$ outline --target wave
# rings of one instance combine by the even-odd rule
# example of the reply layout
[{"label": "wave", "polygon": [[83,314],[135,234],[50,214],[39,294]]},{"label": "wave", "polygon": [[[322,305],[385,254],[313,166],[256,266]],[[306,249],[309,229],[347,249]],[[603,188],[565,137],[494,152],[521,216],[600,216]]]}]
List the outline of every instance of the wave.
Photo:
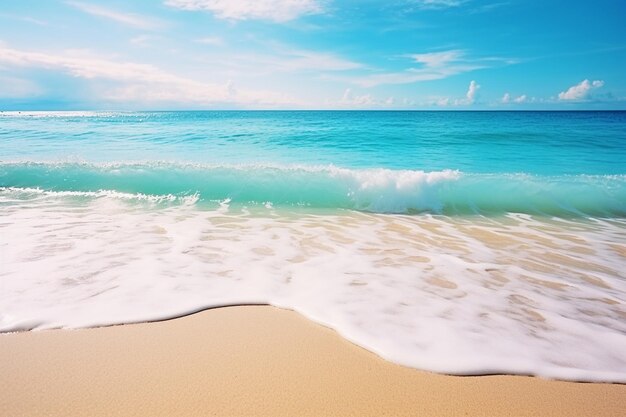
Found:
[{"label": "wave", "polygon": [[626,347],[624,244],[625,219],[555,219],[513,214],[485,219],[454,216],[394,216],[347,211],[321,215],[294,215],[277,212],[265,217],[233,210],[200,210],[177,207],[161,210],[126,209],[106,201],[86,207],[39,200],[5,201],[0,193],[0,237],[1,251],[0,332],[66,327],[90,327],[166,319],[217,306],[258,303],[293,309],[321,324],[336,329],[343,337],[396,363],[428,371],[459,374],[512,373],[541,375],[549,378],[626,383]]},{"label": "wave", "polygon": [[161,163],[134,163],[112,164],[19,162],[0,164],[0,190],[4,193],[34,193],[51,197],[113,198],[129,200],[194,204],[225,201],[232,204],[347,209],[379,213],[432,213],[449,215],[518,213],[563,216],[626,217],[626,175],[597,176],[590,175],[543,176],[523,174],[478,174],[449,170],[428,172],[415,170],[363,169],[349,169],[332,166],[224,165],[208,165]]},{"label": "wave", "polygon": [[108,118],[131,117],[145,117],[155,113],[129,111],[125,112],[121,111],[64,111],[61,110],[57,111],[0,111],[0,117],[9,118]]}]

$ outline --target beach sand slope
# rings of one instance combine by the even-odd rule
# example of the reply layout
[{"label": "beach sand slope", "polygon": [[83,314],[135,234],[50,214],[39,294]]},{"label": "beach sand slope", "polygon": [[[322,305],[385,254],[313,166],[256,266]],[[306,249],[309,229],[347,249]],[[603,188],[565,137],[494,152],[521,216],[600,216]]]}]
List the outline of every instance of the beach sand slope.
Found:
[{"label": "beach sand slope", "polygon": [[623,416],[626,409],[626,385],[560,382],[521,376],[456,377],[427,373],[392,364],[345,340],[333,331],[309,321],[297,313],[268,306],[241,306],[215,309],[169,321],[92,329],[38,331],[0,335],[0,416],[128,416],[285,415],[404,416]]}]

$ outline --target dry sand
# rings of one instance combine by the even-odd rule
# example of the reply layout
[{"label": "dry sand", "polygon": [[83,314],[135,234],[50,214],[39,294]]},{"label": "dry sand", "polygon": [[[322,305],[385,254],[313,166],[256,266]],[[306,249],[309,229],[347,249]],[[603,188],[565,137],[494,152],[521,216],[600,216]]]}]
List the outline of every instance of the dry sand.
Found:
[{"label": "dry sand", "polygon": [[215,309],[171,321],[83,330],[58,330],[0,335],[0,416],[105,416],[283,415],[464,416],[626,416],[626,385],[571,383],[516,376],[455,377],[426,373],[392,364],[344,340],[333,331],[313,323],[294,312],[262,306]]}]

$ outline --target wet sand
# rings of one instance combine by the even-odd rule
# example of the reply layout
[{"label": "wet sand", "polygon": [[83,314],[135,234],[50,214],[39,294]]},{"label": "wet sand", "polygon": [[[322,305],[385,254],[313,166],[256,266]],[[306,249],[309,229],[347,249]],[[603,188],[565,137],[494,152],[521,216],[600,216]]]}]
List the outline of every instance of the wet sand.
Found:
[{"label": "wet sand", "polygon": [[37,331],[0,335],[0,416],[136,416],[275,415],[435,416],[622,416],[626,407],[626,385],[561,382],[521,376],[495,376],[461,377],[432,374],[392,364],[345,340],[333,331],[309,321],[297,313],[266,306],[247,306],[216,309],[169,321],[92,329]]}]

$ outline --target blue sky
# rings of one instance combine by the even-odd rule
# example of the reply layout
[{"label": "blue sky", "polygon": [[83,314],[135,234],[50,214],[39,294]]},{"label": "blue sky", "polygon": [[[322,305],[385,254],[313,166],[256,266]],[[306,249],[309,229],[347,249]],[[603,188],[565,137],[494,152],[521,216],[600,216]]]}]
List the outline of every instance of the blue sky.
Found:
[{"label": "blue sky", "polygon": [[482,0],[139,0],[135,1],[109,0],[0,0],[0,110],[122,109],[444,109],[626,109],[626,1]]}]

